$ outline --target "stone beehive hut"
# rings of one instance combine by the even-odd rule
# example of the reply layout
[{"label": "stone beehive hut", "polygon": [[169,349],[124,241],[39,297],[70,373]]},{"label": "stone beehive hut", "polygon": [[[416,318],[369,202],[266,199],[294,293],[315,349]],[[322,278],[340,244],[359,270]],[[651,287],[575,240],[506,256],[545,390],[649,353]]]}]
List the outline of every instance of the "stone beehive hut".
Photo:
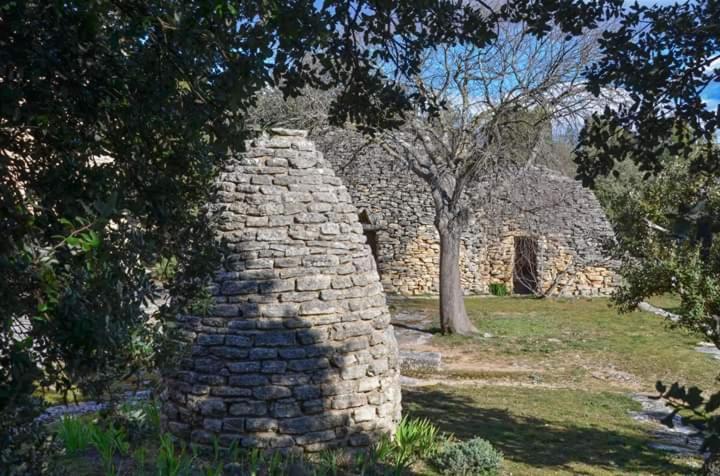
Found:
[{"label": "stone beehive hut", "polygon": [[247,152],[228,160],[220,177],[218,199],[213,208],[219,237],[225,241],[226,252],[224,269],[216,274],[213,289],[216,305],[204,316],[182,316],[178,320],[192,344],[190,352],[166,378],[164,415],[169,432],[198,444],[210,444],[216,436],[224,447],[236,441],[243,447],[286,448],[315,451],[330,447],[367,445],[380,434],[392,431],[401,414],[397,347],[378,274],[349,193],[302,131],[275,130],[272,136],[249,141]]},{"label": "stone beehive hut", "polygon": [[[613,239],[613,232],[595,196],[578,182],[543,167],[532,167],[507,182],[475,187],[468,196],[474,210],[473,220],[464,235],[461,250],[462,287],[470,294],[487,294],[494,283],[501,284],[511,292],[572,296],[610,295],[617,285],[615,265],[603,252],[603,243]],[[317,134],[318,147],[333,161],[333,166],[345,182],[359,212],[376,258],[385,292],[409,295],[438,293],[439,241],[434,225],[434,208],[428,186],[402,164],[394,162],[383,150],[353,131],[333,129]]]}]

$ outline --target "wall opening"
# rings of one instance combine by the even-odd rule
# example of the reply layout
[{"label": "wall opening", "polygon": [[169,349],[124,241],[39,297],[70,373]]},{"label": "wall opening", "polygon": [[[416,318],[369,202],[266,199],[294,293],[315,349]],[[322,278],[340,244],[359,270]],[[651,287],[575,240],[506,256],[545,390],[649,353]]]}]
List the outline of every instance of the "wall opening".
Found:
[{"label": "wall opening", "polygon": [[533,238],[524,236],[526,237],[514,237],[513,290],[514,294],[534,294],[537,290],[538,285],[537,264],[538,247],[537,240]]},{"label": "wall opening", "polygon": [[376,264],[376,268],[379,269],[378,237],[377,236],[378,227],[373,224],[367,211],[368,210],[362,210],[359,214],[359,220],[363,227],[363,233],[370,248],[371,252]]}]

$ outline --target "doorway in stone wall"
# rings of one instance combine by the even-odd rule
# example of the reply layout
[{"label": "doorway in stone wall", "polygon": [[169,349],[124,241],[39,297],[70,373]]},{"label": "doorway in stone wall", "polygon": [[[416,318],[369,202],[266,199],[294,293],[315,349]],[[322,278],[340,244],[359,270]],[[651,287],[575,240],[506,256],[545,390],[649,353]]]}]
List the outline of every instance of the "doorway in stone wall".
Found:
[{"label": "doorway in stone wall", "polygon": [[378,242],[377,232],[379,228],[377,225],[373,224],[367,211],[368,210],[362,210],[359,214],[359,220],[363,228],[363,234],[365,235],[368,245],[370,246],[371,252],[376,264],[376,267],[379,271],[379,265]]},{"label": "doorway in stone wall", "polygon": [[531,237],[523,236],[514,237],[513,293],[523,295],[534,294],[537,290],[538,283],[537,266],[538,247],[537,240]]}]

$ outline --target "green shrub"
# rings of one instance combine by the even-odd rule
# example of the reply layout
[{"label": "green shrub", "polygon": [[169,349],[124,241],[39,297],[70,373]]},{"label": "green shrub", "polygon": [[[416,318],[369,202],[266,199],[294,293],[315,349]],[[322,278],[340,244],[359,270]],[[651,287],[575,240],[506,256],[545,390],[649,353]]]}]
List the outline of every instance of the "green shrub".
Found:
[{"label": "green shrub", "polygon": [[38,474],[49,474],[50,462],[54,456],[56,451],[52,436],[48,430],[48,426],[35,419],[43,410],[43,403],[39,398],[30,397],[20,404],[10,406],[0,409],[0,476],[22,476]]},{"label": "green shrub", "polygon": [[507,287],[505,283],[490,283],[489,286],[489,293],[495,296],[505,296],[509,295],[509,293]]},{"label": "green shrub", "polygon": [[503,460],[503,455],[484,439],[477,437],[463,442],[449,442],[439,449],[432,458],[432,462],[442,474],[450,475],[481,476],[493,476],[498,474]]},{"label": "green shrub", "polygon": [[110,424],[124,429],[129,439],[134,440],[141,439],[150,436],[156,436],[160,434],[160,415],[158,405],[155,401],[151,400],[146,401],[136,400],[132,400],[121,404],[116,407],[108,419]]},{"label": "green shrub", "polygon": [[62,443],[65,449],[67,455],[71,456],[85,450],[90,444],[92,439],[93,429],[92,425],[76,417],[63,416],[60,421],[59,427],[57,432],[57,436]]}]

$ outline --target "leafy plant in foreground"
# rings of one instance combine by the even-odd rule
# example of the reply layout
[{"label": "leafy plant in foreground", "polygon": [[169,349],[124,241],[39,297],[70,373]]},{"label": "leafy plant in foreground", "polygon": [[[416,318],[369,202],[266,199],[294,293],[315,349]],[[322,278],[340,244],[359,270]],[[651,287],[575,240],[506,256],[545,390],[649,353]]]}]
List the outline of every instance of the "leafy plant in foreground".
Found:
[{"label": "leafy plant in foreground", "polygon": [[116,475],[116,470],[114,462],[114,458],[116,453],[124,454],[128,453],[129,445],[127,441],[125,432],[121,429],[116,428],[111,424],[107,429],[103,429],[97,425],[93,425],[91,433],[91,442],[100,455],[105,475],[112,476]]},{"label": "leafy plant in foreground", "polygon": [[720,392],[713,393],[707,397],[703,396],[703,391],[695,386],[690,387],[682,386],[677,382],[668,387],[658,380],[655,387],[659,394],[657,398],[663,399],[672,410],[667,416],[663,418],[662,423],[670,427],[674,427],[676,417],[681,411],[690,415],[683,415],[683,422],[695,427],[703,437],[702,452],[708,452],[712,455],[720,454],[720,416],[717,412],[720,407]]},{"label": "leafy plant in foreground", "polygon": [[111,418],[112,423],[124,429],[131,440],[148,436],[156,436],[160,434],[160,414],[157,402],[153,401],[131,400],[118,406]]},{"label": "leafy plant in foreground", "polygon": [[186,455],[184,446],[181,446],[177,451],[172,436],[166,433],[160,436],[160,446],[156,461],[156,470],[157,476],[179,476],[188,474],[191,469],[191,459]]},{"label": "leafy plant in foreground", "polygon": [[320,455],[320,465],[325,474],[337,476],[341,465],[342,453],[338,450],[334,450],[332,449],[323,451]]},{"label": "leafy plant in foreground", "polygon": [[374,453],[372,450],[371,452],[358,452],[355,456],[353,460],[353,471],[359,476],[365,476],[374,467],[377,462],[373,459]]},{"label": "leafy plant in foreground", "polygon": [[248,456],[248,468],[250,476],[257,476],[260,470],[260,468],[264,461],[264,456],[262,452],[257,448],[253,448],[250,452]]},{"label": "leafy plant in foreground", "polygon": [[221,463],[213,463],[205,466],[203,472],[203,476],[223,476],[224,469],[224,465]]},{"label": "leafy plant in foreground", "polygon": [[283,462],[282,455],[278,452],[274,452],[270,458],[268,462],[267,472],[268,476],[282,476],[283,472]]},{"label": "leafy plant in foreground", "polygon": [[393,440],[385,435],[378,441],[370,455],[377,462],[385,462],[391,464],[393,468],[393,474],[400,475],[418,460],[427,458],[438,449],[439,431],[428,419],[411,419],[406,416],[402,418],[398,425]]},{"label": "leafy plant in foreground", "polygon": [[503,455],[484,439],[477,437],[466,441],[456,442],[448,442],[439,449],[432,459],[433,464],[439,469],[442,474],[464,476],[493,476],[499,474],[503,459]]},{"label": "leafy plant in foreground", "polygon": [[42,411],[42,402],[35,398],[30,398],[28,405],[11,408],[0,412],[0,469],[0,473],[4,476],[23,476],[31,474],[46,474],[57,445],[53,445],[53,438],[45,424],[32,419]]},{"label": "leafy plant in foreground", "polygon": [[[720,349],[720,241],[717,236],[720,229],[720,185],[716,174],[696,169],[693,163],[702,156],[702,148],[685,143],[685,128],[677,128],[673,137],[668,138],[668,147],[690,147],[690,157],[677,156],[667,153],[657,159],[663,168],[654,175],[618,190],[607,189],[607,205],[612,212],[617,241],[612,250],[621,263],[619,270],[624,282],[612,298],[622,311],[634,311],[640,302],[654,296],[668,294],[680,299],[674,311],[678,317],[667,324],[697,333]],[[694,414],[693,419],[708,441],[705,446],[710,453],[709,461],[720,461],[717,424],[710,414],[717,409],[718,396],[711,396],[706,401],[699,388],[682,386],[676,383],[667,388],[663,383],[656,386],[661,396],[676,410],[673,415],[682,409]]]},{"label": "leafy plant in foreground", "polygon": [[133,454],[135,462],[136,472],[137,476],[145,476],[146,453],[147,453],[145,446],[140,446]]},{"label": "leafy plant in foreground", "polygon": [[67,455],[72,456],[86,449],[91,443],[94,429],[92,425],[76,417],[68,416],[63,416],[60,421],[57,436],[62,443]]},{"label": "leafy plant in foreground", "polygon": [[423,459],[432,455],[437,448],[439,433],[438,429],[427,419],[410,419],[404,416],[396,430],[394,442],[397,448],[402,451],[417,458]]}]

